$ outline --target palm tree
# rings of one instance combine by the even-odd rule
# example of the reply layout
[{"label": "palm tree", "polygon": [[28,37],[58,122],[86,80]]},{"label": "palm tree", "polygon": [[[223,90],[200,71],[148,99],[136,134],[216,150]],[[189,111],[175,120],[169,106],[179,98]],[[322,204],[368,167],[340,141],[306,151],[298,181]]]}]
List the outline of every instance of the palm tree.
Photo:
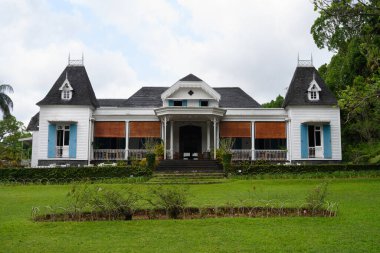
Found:
[{"label": "palm tree", "polygon": [[0,110],[3,114],[3,118],[4,118],[9,115],[10,115],[10,110],[14,109],[13,108],[13,102],[9,96],[5,93],[13,93],[13,89],[12,86],[5,84],[1,84],[0,87]]}]

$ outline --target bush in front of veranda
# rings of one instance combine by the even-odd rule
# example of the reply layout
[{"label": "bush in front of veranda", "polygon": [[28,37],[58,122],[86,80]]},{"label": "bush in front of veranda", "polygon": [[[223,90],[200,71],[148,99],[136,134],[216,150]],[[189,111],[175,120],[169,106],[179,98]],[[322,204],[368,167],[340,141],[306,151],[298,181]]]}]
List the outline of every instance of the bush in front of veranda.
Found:
[{"label": "bush in front of veranda", "polygon": [[0,181],[9,180],[21,180],[26,179],[30,180],[39,179],[52,179],[61,180],[84,179],[109,178],[134,177],[146,176],[150,176],[152,172],[148,168],[139,166],[126,166],[120,167],[104,166],[102,167],[67,167],[63,168],[59,167],[53,168],[10,168],[0,169]]},{"label": "bush in front of veranda", "polygon": [[346,171],[359,171],[376,170],[380,170],[380,165],[366,164],[357,165],[349,164],[335,164],[311,165],[313,164],[305,165],[283,165],[285,164],[277,165],[273,164],[259,165],[249,162],[245,162],[238,164],[233,164],[226,173],[234,174],[237,175],[241,174],[242,175],[267,174],[290,173],[296,173],[319,172],[323,172]]}]

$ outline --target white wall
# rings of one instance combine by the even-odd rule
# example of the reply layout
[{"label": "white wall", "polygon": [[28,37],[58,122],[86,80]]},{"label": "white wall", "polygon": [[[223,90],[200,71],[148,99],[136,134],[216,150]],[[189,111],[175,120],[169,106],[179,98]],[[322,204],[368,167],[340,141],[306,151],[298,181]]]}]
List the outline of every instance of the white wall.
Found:
[{"label": "white wall", "polygon": [[342,160],[341,147],[341,142],[340,119],[340,110],[338,107],[326,106],[290,106],[287,108],[289,117],[291,121],[290,125],[291,151],[291,160],[303,160],[301,157],[301,136],[300,129],[301,123],[306,122],[330,122],[331,130],[331,137],[332,159],[328,160]]},{"label": "white wall", "polygon": [[[168,106],[168,100],[172,100],[170,99],[177,100],[175,99],[182,100],[187,100],[187,107],[199,107],[199,100],[208,100],[209,102],[209,107],[218,107],[218,102],[214,99],[206,92],[203,89],[199,88],[195,88],[187,87],[185,88],[181,88],[176,91],[171,95],[169,96],[167,100],[164,101],[164,106]],[[194,93],[190,96],[188,93],[191,89]]]},{"label": "white wall", "polygon": [[31,167],[37,167],[38,165],[38,156],[39,138],[39,131],[32,131],[32,152],[31,163]]},{"label": "white wall", "polygon": [[58,122],[77,122],[77,139],[76,158],[70,160],[87,160],[88,156],[89,120],[92,114],[92,110],[87,106],[40,106],[39,131],[39,140],[38,145],[39,149],[38,154],[38,159],[48,159],[48,129],[49,121]]}]

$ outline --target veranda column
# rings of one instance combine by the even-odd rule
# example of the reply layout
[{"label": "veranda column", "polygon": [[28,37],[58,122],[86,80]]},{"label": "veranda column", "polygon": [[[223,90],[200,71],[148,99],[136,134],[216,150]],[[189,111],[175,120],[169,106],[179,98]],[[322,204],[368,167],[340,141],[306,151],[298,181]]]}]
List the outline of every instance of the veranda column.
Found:
[{"label": "veranda column", "polygon": [[251,160],[255,160],[255,121],[252,121],[251,124],[251,149],[252,153],[251,156]]},{"label": "veranda column", "polygon": [[173,147],[173,128],[174,122],[172,121],[170,121],[170,152],[171,156],[170,159],[173,159],[173,150],[174,152]]},{"label": "veranda column", "polygon": [[166,160],[167,156],[166,158],[167,154],[166,156],[167,141],[166,139],[167,125],[167,120],[165,116],[164,119],[164,136],[163,134],[164,142],[164,160]]},{"label": "veranda column", "polygon": [[129,156],[129,121],[125,121],[125,160],[128,160]]},{"label": "veranda column", "polygon": [[287,159],[290,163],[292,159],[291,158],[291,148],[292,150],[291,143],[291,121],[289,118],[287,121],[286,127],[287,131],[286,134],[287,150]]},{"label": "veranda column", "polygon": [[216,118],[214,118],[213,123],[214,129],[213,134],[214,132],[214,140],[213,138],[214,142],[214,159],[216,159],[216,151],[217,147],[216,134]]},{"label": "veranda column", "polygon": [[210,152],[210,121],[207,121],[207,150],[205,151]]},{"label": "veranda column", "polygon": [[219,150],[220,144],[220,123],[219,121],[215,121],[217,122],[216,128],[217,126],[216,130],[217,129],[216,139],[217,141],[217,147]]}]

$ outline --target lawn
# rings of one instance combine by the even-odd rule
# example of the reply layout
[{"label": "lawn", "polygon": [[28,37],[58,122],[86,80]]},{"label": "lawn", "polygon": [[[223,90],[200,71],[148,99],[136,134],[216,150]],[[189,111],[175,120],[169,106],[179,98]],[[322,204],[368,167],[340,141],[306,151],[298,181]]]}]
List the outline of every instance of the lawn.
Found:
[{"label": "lawn", "polygon": [[[46,222],[38,223],[31,221],[31,206],[59,205],[64,203],[71,185],[58,185],[0,186],[0,252],[380,252],[380,178],[354,178],[352,179],[330,179],[328,200],[339,203],[338,217],[329,218],[292,217],[270,218],[223,218],[192,220],[155,220],[80,222]],[[323,181],[322,179],[284,179],[244,180],[232,179],[220,184],[198,185],[189,185],[191,206],[209,206],[233,203],[237,204],[248,200],[254,202],[260,200],[275,200],[293,205],[301,204],[310,190]],[[150,186],[143,184],[132,184],[143,195]],[[122,188],[123,184],[108,184],[104,187]]]}]

